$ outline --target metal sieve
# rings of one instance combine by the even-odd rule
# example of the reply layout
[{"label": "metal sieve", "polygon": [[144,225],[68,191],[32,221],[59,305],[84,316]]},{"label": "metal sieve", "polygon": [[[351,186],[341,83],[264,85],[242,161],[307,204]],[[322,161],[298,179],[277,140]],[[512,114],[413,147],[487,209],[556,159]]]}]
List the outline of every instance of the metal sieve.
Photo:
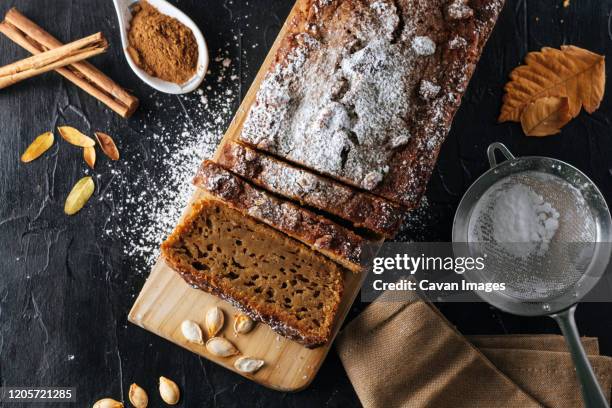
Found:
[{"label": "metal sieve", "polygon": [[[473,183],[460,202],[453,224],[453,248],[456,256],[485,257],[485,270],[465,272],[465,280],[478,283],[505,282],[505,291],[475,292],[478,296],[490,304],[509,313],[526,316],[548,315],[557,321],[568,343],[582,388],[583,397],[587,407],[609,407],[601,390],[581,344],[574,317],[576,305],[597,283],[605,272],[612,252],[612,221],[605,199],[593,182],[580,171],[567,163],[546,157],[515,157],[502,143],[494,143],[489,146],[487,153],[491,168]],[[523,191],[544,209],[534,221],[542,234],[536,237],[551,235],[550,239],[527,239],[514,242],[507,242],[513,235],[500,228],[500,218],[513,228],[525,220],[514,220],[502,201]],[[497,151],[507,159],[498,163],[496,156]]]}]

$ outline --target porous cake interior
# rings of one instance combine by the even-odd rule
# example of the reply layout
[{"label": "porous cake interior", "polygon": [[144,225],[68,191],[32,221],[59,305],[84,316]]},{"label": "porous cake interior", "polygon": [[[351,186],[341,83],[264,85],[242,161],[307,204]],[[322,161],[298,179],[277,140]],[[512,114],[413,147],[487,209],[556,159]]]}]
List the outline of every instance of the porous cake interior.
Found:
[{"label": "porous cake interior", "polygon": [[216,201],[202,201],[194,205],[192,215],[184,221],[161,247],[166,259],[188,282],[224,298],[243,310],[256,319],[269,324],[277,331],[311,345],[327,341],[342,291],[343,272],[340,267],[296,241]]}]

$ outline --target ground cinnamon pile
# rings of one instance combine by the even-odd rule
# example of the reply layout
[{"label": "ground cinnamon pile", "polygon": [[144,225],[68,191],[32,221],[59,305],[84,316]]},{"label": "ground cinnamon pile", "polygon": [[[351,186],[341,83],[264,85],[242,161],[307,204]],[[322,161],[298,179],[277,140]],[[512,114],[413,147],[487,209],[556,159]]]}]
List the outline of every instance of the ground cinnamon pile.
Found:
[{"label": "ground cinnamon pile", "polygon": [[198,59],[198,48],[196,40],[191,30],[177,20],[162,13],[145,1],[141,1],[134,7],[129,34],[129,44],[128,51],[134,62],[142,69],[150,75],[172,83],[182,84],[194,76],[196,72]]}]

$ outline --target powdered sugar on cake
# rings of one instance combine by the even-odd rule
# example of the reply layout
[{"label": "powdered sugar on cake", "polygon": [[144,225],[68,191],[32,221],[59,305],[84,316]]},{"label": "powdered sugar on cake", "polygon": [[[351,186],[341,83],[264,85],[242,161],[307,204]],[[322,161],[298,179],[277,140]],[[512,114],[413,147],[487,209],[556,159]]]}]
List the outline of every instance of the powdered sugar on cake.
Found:
[{"label": "powdered sugar on cake", "polygon": [[447,17],[452,20],[459,20],[466,19],[472,17],[474,13],[473,9],[469,7],[466,0],[453,0],[447,8]]},{"label": "powdered sugar on cake", "polygon": [[[459,57],[456,61],[445,61],[444,71],[432,69],[446,48],[465,54],[479,36],[471,36],[470,43],[463,37],[455,34],[443,21],[472,18],[475,12],[461,0],[437,0],[435,5],[419,0],[409,1],[376,0],[369,2],[351,2],[351,7],[338,7],[335,13],[325,15],[326,7],[320,2],[308,24],[310,34],[297,33],[295,43],[266,76],[244,125],[240,140],[255,147],[366,190],[377,192],[382,189],[389,173],[395,171],[421,178],[433,166],[431,156],[435,154],[447,132],[450,121],[473,69],[474,62]],[[423,191],[394,190],[383,195],[409,205],[413,197]],[[393,159],[408,146],[419,152],[421,146],[429,155],[399,162]],[[411,143],[417,128],[421,137],[425,129],[428,140]],[[494,18],[501,7],[501,1],[489,0]],[[474,26],[477,31],[482,23],[490,30],[492,24],[479,21]],[[425,76],[434,71],[434,77]],[[441,77],[445,83],[437,83]]]},{"label": "powdered sugar on cake", "polygon": [[413,39],[411,44],[412,48],[417,55],[422,56],[430,56],[435,54],[436,49],[436,45],[434,41],[430,38],[426,36],[417,36],[413,38]]},{"label": "powdered sugar on cake", "polygon": [[368,22],[360,21],[361,37],[344,43],[342,47],[322,49],[316,39],[309,37],[289,54],[286,64],[278,65],[263,82],[255,105],[246,121],[242,135],[244,141],[327,174],[333,175],[369,190],[373,189],[381,182],[388,170],[389,159],[395,150],[409,142],[410,136],[406,122],[412,107],[407,103],[416,84],[410,71],[414,65],[413,60],[431,51],[433,40],[419,37],[417,50],[403,45],[413,28],[404,26],[402,42],[395,43],[393,39],[400,22],[396,6],[388,1],[375,1],[366,9]]},{"label": "powdered sugar on cake", "polygon": [[227,143],[223,148],[218,161],[222,166],[239,175],[272,192],[343,218],[362,228],[371,229],[378,233],[389,235],[394,233],[404,211],[381,198],[357,191],[353,188],[273,158],[236,143]]}]

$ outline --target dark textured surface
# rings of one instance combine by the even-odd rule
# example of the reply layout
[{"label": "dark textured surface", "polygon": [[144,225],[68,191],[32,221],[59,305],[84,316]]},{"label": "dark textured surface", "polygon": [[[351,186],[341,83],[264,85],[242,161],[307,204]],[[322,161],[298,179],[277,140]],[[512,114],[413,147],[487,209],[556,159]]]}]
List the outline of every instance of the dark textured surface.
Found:
[{"label": "dark textured surface", "polygon": [[[288,406],[358,406],[357,399],[339,361],[333,351],[310,388],[298,394],[282,394],[260,387],[126,322],[127,313],[145,278],[132,272],[134,260],[123,255],[123,244],[99,233],[109,222],[109,204],[103,201],[90,204],[78,217],[66,218],[62,211],[64,197],[85,169],[72,150],[57,145],[42,159],[28,166],[19,163],[19,155],[33,137],[61,123],[78,123],[119,135],[123,152],[149,149],[152,142],[140,132],[149,119],[147,112],[161,109],[152,102],[153,93],[130,72],[120,50],[112,1],[86,0],[4,0],[0,5],[0,14],[14,5],[65,42],[102,29],[112,42],[111,52],[95,60],[95,64],[141,97],[143,107],[127,122],[108,112],[88,96],[54,74],[44,75],[0,92],[0,379],[3,385],[54,385],[77,386],[78,406],[87,406],[104,395],[126,400],[128,386],[135,381],[150,391],[153,406],[161,406],[155,389],[158,375],[174,378],[183,388],[182,406]],[[612,39],[608,23],[612,0],[572,0],[570,8],[562,8],[562,0],[509,1],[483,57],[441,155],[428,195],[430,203],[419,227],[407,231],[402,237],[429,240],[449,240],[453,212],[463,192],[477,176],[486,170],[485,149],[491,141],[504,141],[516,155],[541,154],[565,160],[588,173],[612,201],[612,127],[608,118],[612,110],[612,99],[607,95],[600,110],[590,117],[583,113],[563,130],[562,135],[543,139],[525,138],[516,124],[496,125],[503,86],[511,69],[521,61],[526,52],[545,46],[576,44],[610,56]],[[212,51],[226,46],[236,32],[245,33],[238,45],[229,50],[239,64],[244,94],[290,8],[291,0],[239,0],[213,1],[183,0],[174,2],[191,15],[203,30]],[[552,320],[513,317],[480,305],[442,305],[443,312],[466,333],[558,332]],[[609,304],[580,306],[576,315],[583,334],[600,337],[603,353],[612,354],[612,316]],[[178,106],[180,99],[161,96],[165,108],[156,115],[163,120],[186,114],[186,121],[193,106]],[[24,57],[27,53],[0,37],[0,65]],[[111,184],[103,166],[100,189],[120,187]],[[357,303],[354,313],[365,306]]]}]

